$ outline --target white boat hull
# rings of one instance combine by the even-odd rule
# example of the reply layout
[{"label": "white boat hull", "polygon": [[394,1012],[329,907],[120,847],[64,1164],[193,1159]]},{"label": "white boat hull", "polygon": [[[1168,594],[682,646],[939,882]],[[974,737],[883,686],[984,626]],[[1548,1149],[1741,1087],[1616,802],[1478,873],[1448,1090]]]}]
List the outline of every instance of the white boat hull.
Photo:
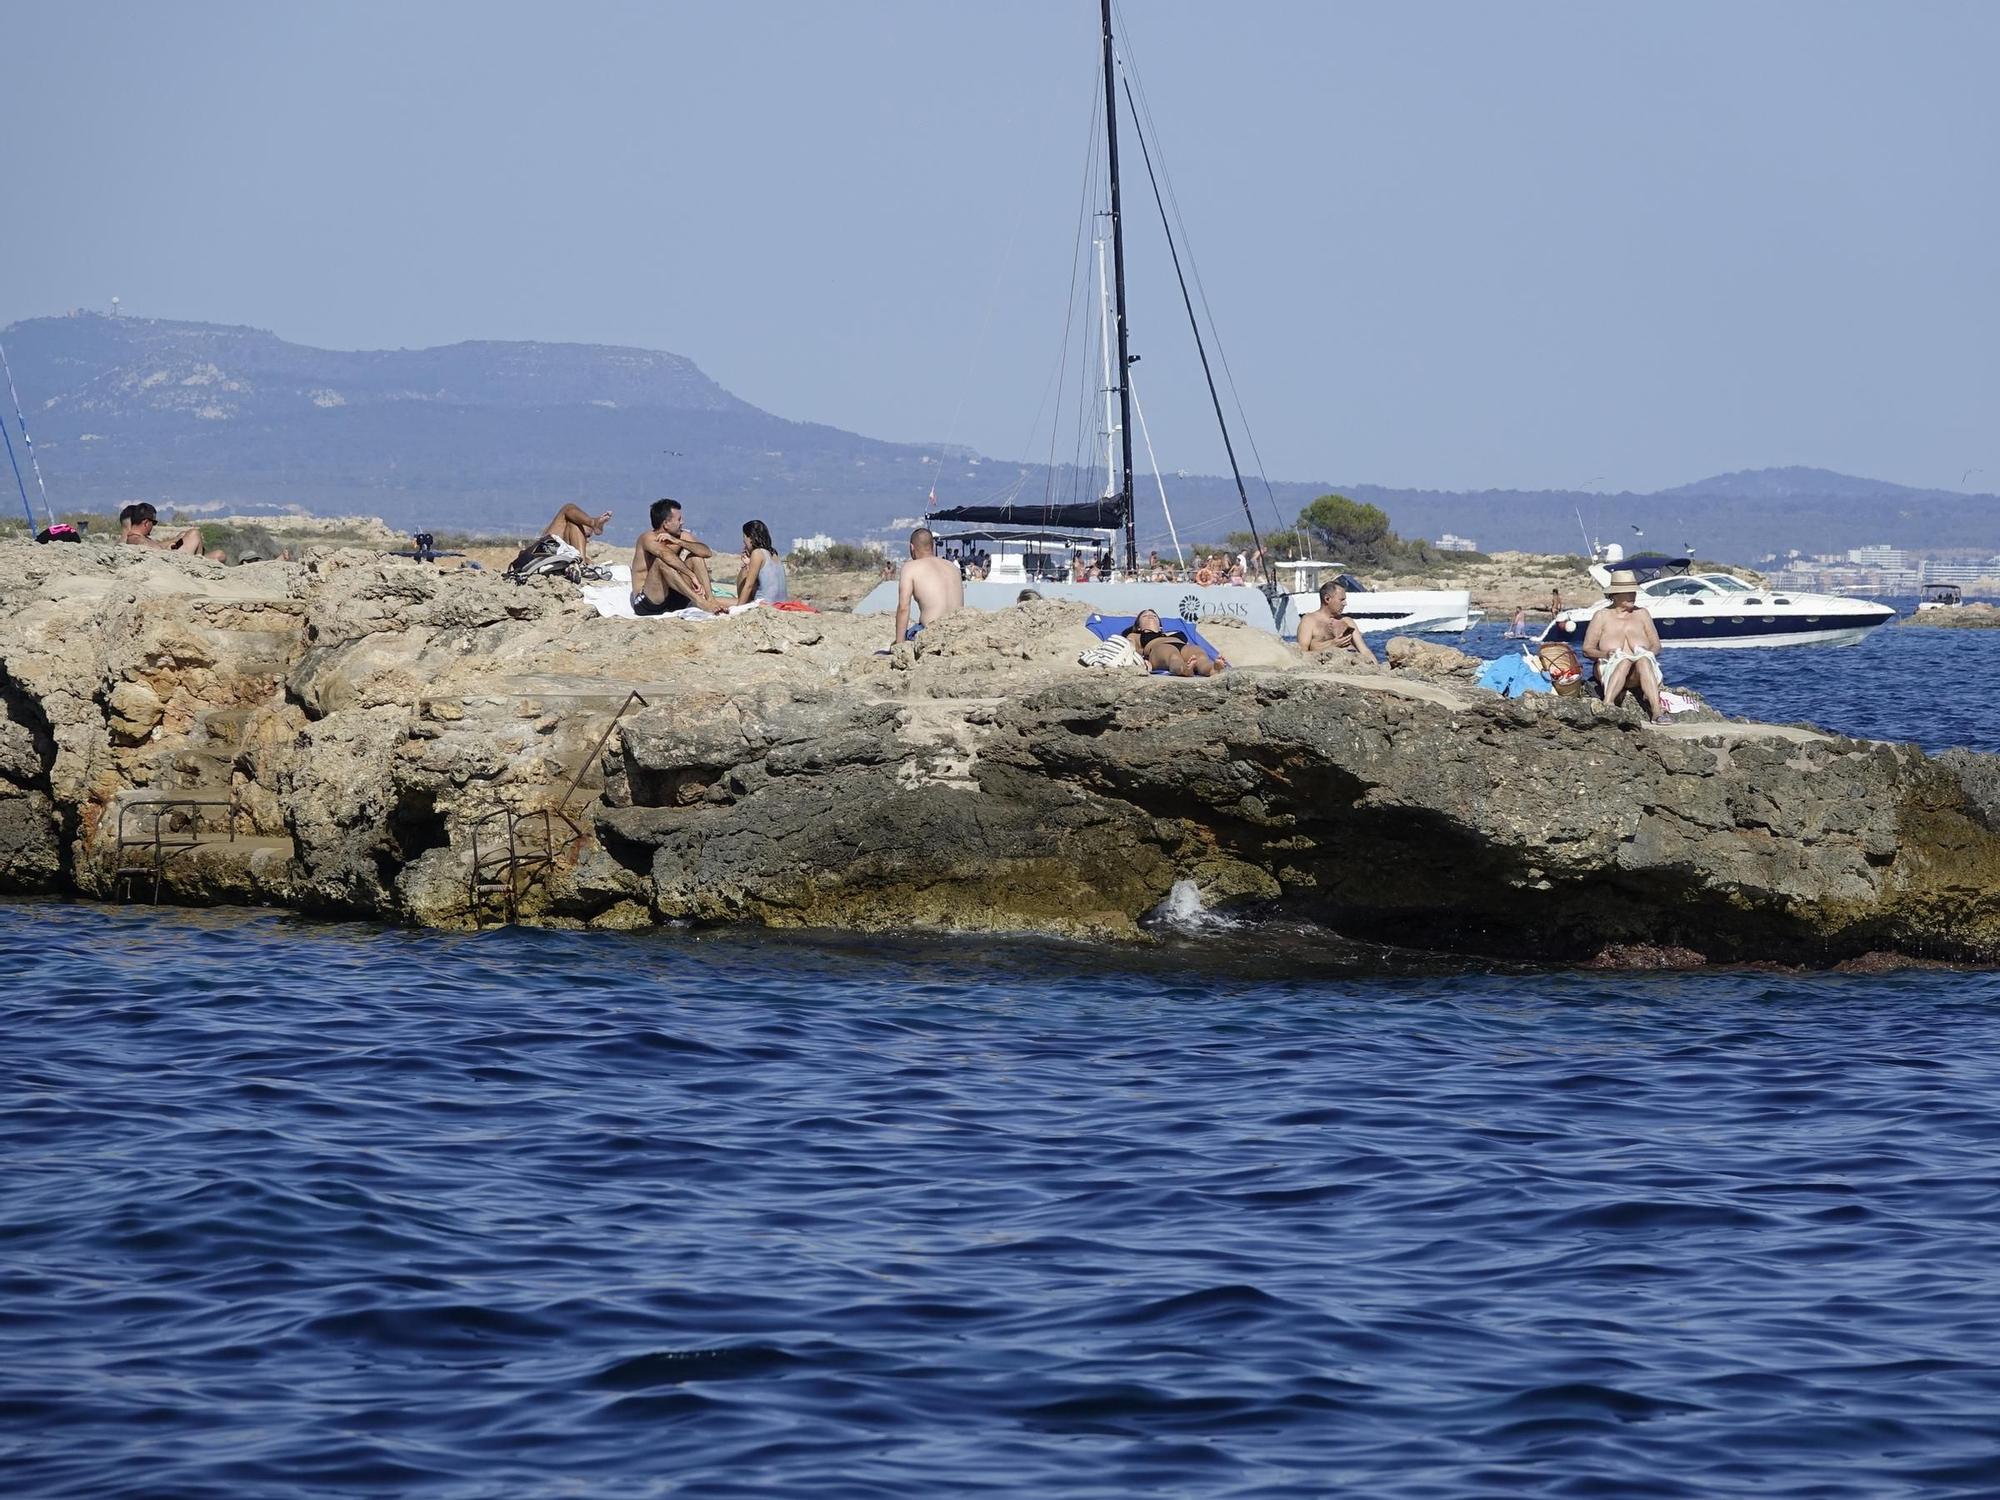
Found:
[{"label": "white boat hull", "polygon": [[[1028,585],[1044,598],[1074,600],[1104,614],[1133,615],[1148,608],[1157,611],[1164,620],[1177,619],[1192,625],[1217,617],[1234,619],[1268,633],[1277,634],[1268,599],[1260,590],[1246,585],[1207,586],[1143,582],[1094,582],[1080,583],[1041,581]],[[964,586],[968,607],[992,612],[1015,604],[1023,586],[1020,582],[968,581]],[[896,581],[886,579],[855,605],[855,614],[893,614],[899,589]]]},{"label": "white boat hull", "polygon": [[[1396,591],[1349,591],[1346,613],[1363,635],[1383,635],[1391,633],[1460,633],[1470,628],[1473,619],[1469,590],[1404,590]],[[1295,637],[1300,616],[1318,610],[1320,602],[1317,592],[1298,592],[1290,595],[1284,634]]]},{"label": "white boat hull", "polygon": [[[1811,616],[1760,615],[1754,611],[1744,614],[1673,615],[1658,609],[1651,612],[1664,649],[1738,649],[1798,646],[1842,646],[1856,644],[1893,616],[1895,611],[1863,601],[1843,600],[1844,610]],[[1553,621],[1541,639],[1581,644],[1591,617],[1601,605],[1566,612]]]}]

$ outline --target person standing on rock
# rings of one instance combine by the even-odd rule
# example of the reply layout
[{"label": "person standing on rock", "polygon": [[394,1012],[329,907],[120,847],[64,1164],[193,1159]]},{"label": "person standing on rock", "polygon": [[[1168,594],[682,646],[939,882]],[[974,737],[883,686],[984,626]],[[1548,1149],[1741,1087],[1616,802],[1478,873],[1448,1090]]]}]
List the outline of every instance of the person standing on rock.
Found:
[{"label": "person standing on rock", "polygon": [[691,607],[721,614],[729,605],[713,596],[706,560],[714,553],[685,530],[680,503],[665,497],[652,505],[650,515],[651,529],[640,534],[631,566],[633,611],[636,616],[656,616]]},{"label": "person standing on rock", "polygon": [[151,503],[141,502],[124,507],[118,515],[123,529],[122,544],[157,550],[175,551],[196,556],[206,555],[214,562],[226,563],[226,557],[221,552],[205,553],[204,539],[198,527],[188,527],[171,541],[157,540],[153,535],[157,522],[157,510]]},{"label": "person standing on rock", "polygon": [[[911,640],[919,630],[965,607],[963,581],[957,568],[936,555],[936,540],[929,528],[919,527],[910,534],[910,558],[902,564],[899,574],[898,600],[894,618],[895,640]],[[913,601],[919,613],[919,622],[912,624],[910,618]]]},{"label": "person standing on rock", "polygon": [[1350,652],[1374,663],[1377,659],[1355,623],[1345,615],[1348,596],[1343,585],[1336,581],[1322,585],[1319,591],[1320,608],[1300,617],[1297,643],[1302,651],[1310,654],[1338,650]]},{"label": "person standing on rock", "polygon": [[1606,592],[1611,605],[1596,612],[1591,618],[1581,649],[1584,656],[1597,663],[1605,703],[1616,704],[1629,683],[1635,683],[1654,723],[1662,722],[1666,716],[1660,695],[1662,679],[1658,658],[1661,642],[1649,612],[1637,606],[1638,579],[1630,570],[1622,570],[1612,573]]}]

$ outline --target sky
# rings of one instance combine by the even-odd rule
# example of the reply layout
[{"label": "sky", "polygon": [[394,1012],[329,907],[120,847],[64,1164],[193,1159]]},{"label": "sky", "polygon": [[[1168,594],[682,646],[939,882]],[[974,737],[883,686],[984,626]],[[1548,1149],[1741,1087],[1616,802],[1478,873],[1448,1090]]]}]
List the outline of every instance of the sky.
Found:
[{"label": "sky", "polygon": [[[962,443],[1003,458],[1045,451],[1098,78],[1096,6],[1087,0],[709,0],[636,4],[126,3],[0,0],[0,139],[10,166],[0,237],[0,324],[79,306],[261,327],[323,348],[411,348],[470,339],[574,340],[672,350],[764,409],[897,441]],[[1336,0],[1120,0],[1125,53],[1144,89],[1253,446],[1271,478],[1434,488],[1654,489],[1733,469],[1797,463],[1948,490],[2000,485],[2000,90],[2000,6],[1986,3],[1340,3]],[[1125,212],[1138,388],[1162,467],[1218,473],[1223,455],[1128,129]]]}]

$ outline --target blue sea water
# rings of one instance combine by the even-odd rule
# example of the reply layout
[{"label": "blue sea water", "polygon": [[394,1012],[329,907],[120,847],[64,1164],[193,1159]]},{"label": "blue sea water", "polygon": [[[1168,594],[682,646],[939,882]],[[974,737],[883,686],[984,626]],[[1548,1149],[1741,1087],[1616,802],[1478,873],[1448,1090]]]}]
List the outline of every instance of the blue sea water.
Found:
[{"label": "blue sea water", "polygon": [[[1780,723],[1808,723],[1863,738],[1916,743],[1933,752],[1958,747],[2000,754],[2000,630],[1945,629],[1893,623],[1874,629],[1855,646],[1666,651],[1661,660],[1668,684],[1692,687],[1715,707],[1730,715]],[[1485,659],[1520,650],[1521,643],[1504,639],[1505,620],[1484,622],[1460,638],[1460,648]],[[1888,599],[1907,616],[1916,601]]]},{"label": "blue sea water", "polygon": [[14,1497],[944,1496],[1931,1496],[2000,1494],[2000,975],[1560,974],[1425,967],[1326,943],[1275,947],[1220,933],[1121,952],[1053,944],[495,932],[451,937],[249,913],[171,913],[52,904],[1,905],[0,1487]]}]

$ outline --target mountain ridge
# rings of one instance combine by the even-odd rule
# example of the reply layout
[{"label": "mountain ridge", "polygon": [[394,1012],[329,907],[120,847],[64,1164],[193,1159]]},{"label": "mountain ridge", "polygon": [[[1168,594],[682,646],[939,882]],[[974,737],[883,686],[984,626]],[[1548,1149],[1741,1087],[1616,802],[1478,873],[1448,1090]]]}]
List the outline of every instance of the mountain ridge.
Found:
[{"label": "mountain ridge", "polygon": [[[683,355],[622,345],[478,340],[412,350],[321,350],[248,325],[75,314],[18,321],[3,332],[57,507],[106,510],[140,498],[165,506],[379,513],[396,526],[505,531],[533,528],[566,499],[626,509],[665,492],[689,497],[713,534],[721,516],[761,515],[780,536],[820,531],[855,537],[921,511],[934,485],[951,502],[1014,492],[1075,499],[1095,481],[1071,468],[981,456],[966,448],[889,442],[773,414],[733,395]],[[1512,490],[1454,491],[1274,480],[1270,505],[1257,501],[1259,527],[1288,521],[1309,498],[1332,489],[1382,506],[1405,536],[1467,534],[1488,546],[1574,551],[1581,543],[1576,511],[1608,539],[1629,540],[1630,529],[1678,532],[1662,544],[1743,558],[1795,547],[1833,551],[1870,542],[2000,549],[2000,501],[1792,465],[1719,474],[1651,494]],[[1231,480],[1189,475],[1174,484],[1175,504],[1223,515],[1236,506]],[[1141,508],[1141,547],[1167,541],[1156,512]]]}]

